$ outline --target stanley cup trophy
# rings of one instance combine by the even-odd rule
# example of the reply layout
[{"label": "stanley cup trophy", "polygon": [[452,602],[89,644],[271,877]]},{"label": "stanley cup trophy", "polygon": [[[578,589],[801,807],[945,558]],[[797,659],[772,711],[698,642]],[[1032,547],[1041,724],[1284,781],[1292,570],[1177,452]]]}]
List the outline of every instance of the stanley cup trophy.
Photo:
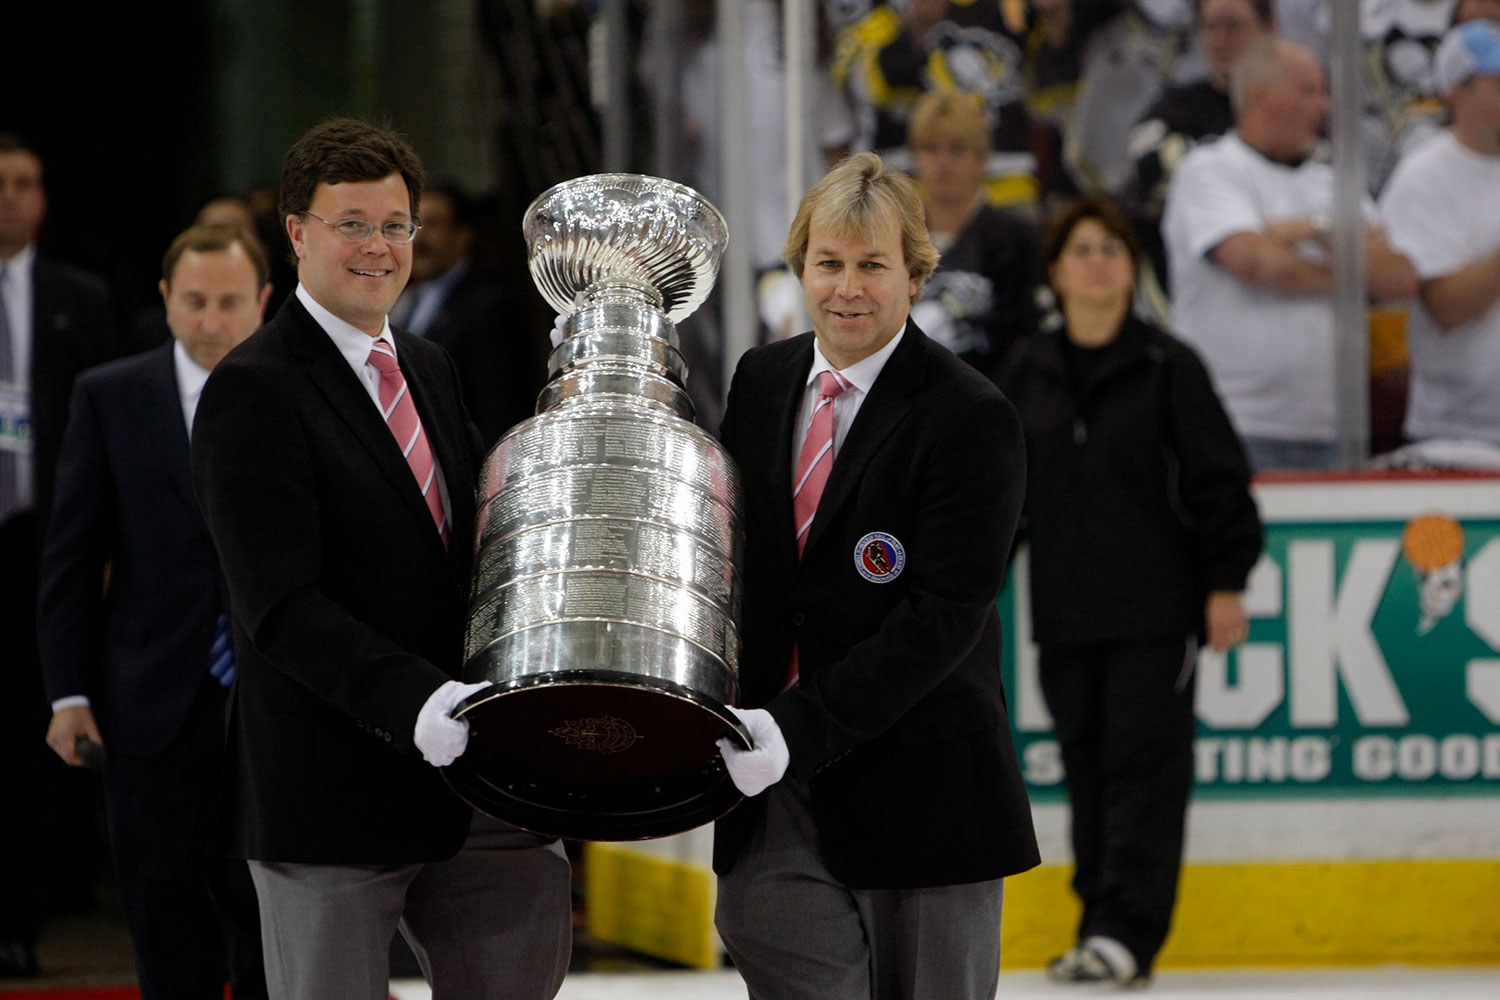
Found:
[{"label": "stanley cup trophy", "polygon": [[478,809],[536,832],[577,839],[624,840],[677,833],[713,820],[740,801],[714,744],[725,735],[748,747],[748,736],[725,706],[737,702],[742,549],[741,490],[736,468],[718,442],[694,425],[675,325],[701,305],[712,287],[728,234],[720,212],[690,188],[653,177],[606,173],[565,182],[540,195],[523,222],[533,278],[550,305],[568,318],[534,417],[513,428],[486,458],[479,487],[474,584],[463,679],[494,683],[470,698],[456,715],[470,721],[469,749],[444,773],[454,789]]}]

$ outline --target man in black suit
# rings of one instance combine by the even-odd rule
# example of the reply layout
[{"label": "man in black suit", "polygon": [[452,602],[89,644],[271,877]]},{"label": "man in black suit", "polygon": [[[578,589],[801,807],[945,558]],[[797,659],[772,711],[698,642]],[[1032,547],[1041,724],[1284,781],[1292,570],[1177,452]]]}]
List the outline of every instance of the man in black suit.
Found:
[{"label": "man in black suit", "polygon": [[785,247],[786,262],[801,277],[814,332],[751,350],[740,360],[720,436],[743,473],[746,497],[745,606],[740,680],[753,751],[721,743],[730,775],[749,801],[717,824],[714,865],[720,876],[716,925],[753,998],[992,998],[998,981],[1002,877],[1036,865],[1038,854],[1005,708],[996,600],[1024,494],[1024,445],[1016,412],[988,381],[924,335],[907,316],[938,256],[926,232],[921,200],[908,179],[865,152],[837,166],[804,197]]},{"label": "man in black suit", "polygon": [[81,797],[91,794],[88,785],[69,780],[42,743],[48,720],[36,645],[35,617],[39,544],[50,514],[55,470],[74,378],[83,370],[115,356],[116,340],[108,292],[96,277],[38,254],[35,244],[46,210],[42,163],[36,151],[14,135],[0,134],[0,634],[6,646],[0,667],[0,796],[11,816],[0,826],[0,977],[35,975],[34,948],[47,905],[46,883],[59,863],[75,872],[92,873],[92,859],[79,852],[59,861],[59,843],[76,852],[87,848],[54,827],[54,803],[58,795]]},{"label": "man in black suit", "polygon": [[213,833],[223,764],[225,710],[233,672],[215,554],[191,482],[189,436],[199,395],[216,362],[259,327],[269,292],[267,259],[254,237],[235,229],[199,225],[177,236],[164,256],[161,289],[173,342],[88,371],[78,379],[59,462],[55,510],[44,547],[38,629],[52,715],[47,742],[66,764],[84,766],[79,741],[87,739],[109,751],[102,773],[117,879],[135,951],[138,980],[144,1000],[221,1000],[227,978],[237,998],[266,997],[257,908],[244,861],[226,861]]},{"label": "man in black suit", "polygon": [[413,247],[412,282],[393,310],[393,320],[412,333],[422,336],[446,348],[459,368],[465,408],[480,431],[487,449],[513,425],[535,414],[536,399],[545,382],[546,343],[534,334],[535,325],[524,321],[525,307],[507,286],[478,270],[474,256],[476,233],[473,200],[451,182],[426,186],[421,201],[422,236]]},{"label": "man in black suit", "polygon": [[298,264],[299,286],[275,317],[216,367],[203,392],[192,439],[193,478],[229,585],[239,674],[230,699],[228,816],[231,852],[248,859],[260,902],[270,996],[277,999],[384,998],[388,987],[387,947],[399,924],[438,1000],[553,997],[562,983],[571,944],[570,871],[559,844],[480,818],[448,789],[439,771],[464,751],[469,731],[450,712],[478,686],[458,682],[470,579],[478,438],[460,403],[458,371],[441,347],[391,328],[386,317],[408,278],[424,171],[413,150],[396,134],[349,118],[311,128],[283,159],[281,214]]}]

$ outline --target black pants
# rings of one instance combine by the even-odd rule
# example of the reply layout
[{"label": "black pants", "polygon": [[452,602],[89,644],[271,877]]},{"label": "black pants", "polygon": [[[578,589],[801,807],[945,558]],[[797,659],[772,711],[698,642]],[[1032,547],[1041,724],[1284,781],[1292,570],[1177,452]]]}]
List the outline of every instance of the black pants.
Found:
[{"label": "black pants", "polygon": [[1071,837],[1076,866],[1072,887],[1084,905],[1077,940],[1096,934],[1117,939],[1131,951],[1140,970],[1148,973],[1167,935],[1175,903],[1183,848],[1185,816],[1192,783],[1196,644],[1191,638],[1041,648],[1039,678],[1061,748],[1071,809]]},{"label": "black pants", "polygon": [[245,861],[224,858],[217,837],[220,789],[225,757],[225,690],[206,673],[185,726],[163,752],[147,757],[111,755],[104,771],[104,788],[118,884],[131,935],[143,1000],[221,1000],[225,981],[233,982],[235,1000],[262,1000],[267,996],[256,896]]}]

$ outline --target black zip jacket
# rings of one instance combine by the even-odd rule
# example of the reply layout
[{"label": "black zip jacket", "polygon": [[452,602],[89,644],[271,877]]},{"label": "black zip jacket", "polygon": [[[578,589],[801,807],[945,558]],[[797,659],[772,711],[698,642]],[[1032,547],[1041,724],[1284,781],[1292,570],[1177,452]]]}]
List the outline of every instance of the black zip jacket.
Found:
[{"label": "black zip jacket", "polygon": [[1028,455],[1028,484],[1024,525],[1030,544],[1031,607],[1035,640],[1045,646],[1203,634],[1206,596],[1211,590],[1241,590],[1264,545],[1261,521],[1249,490],[1250,472],[1245,454],[1200,359],[1188,345],[1135,317],[1127,315],[1113,348],[1083,381],[1070,371],[1063,331],[1036,337],[1023,347],[1004,389],[1022,417]]}]

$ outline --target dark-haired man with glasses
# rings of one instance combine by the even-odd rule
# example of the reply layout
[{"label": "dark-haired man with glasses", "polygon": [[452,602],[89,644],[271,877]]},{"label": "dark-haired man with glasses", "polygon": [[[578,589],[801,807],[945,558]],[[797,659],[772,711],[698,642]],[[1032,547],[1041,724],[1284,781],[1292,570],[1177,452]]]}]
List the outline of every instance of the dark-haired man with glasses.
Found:
[{"label": "dark-haired man with glasses", "polygon": [[458,681],[470,575],[478,437],[462,406],[457,368],[440,346],[391,328],[387,314],[408,279],[424,172],[415,152],[393,131],[338,118],[308,131],[284,157],[280,210],[298,266],[299,286],[275,318],[222,361],[205,387],[195,420],[192,454],[196,487],[224,569],[231,602],[238,670],[229,718],[228,834],[231,853],[248,859],[260,901],[269,993],[276,1000],[383,1000],[388,994],[387,946],[399,925],[438,1000],[550,999],[560,987],[571,948],[570,872],[559,845],[482,817],[450,792],[438,771],[465,751],[468,725],[450,714],[475,686]]}]

